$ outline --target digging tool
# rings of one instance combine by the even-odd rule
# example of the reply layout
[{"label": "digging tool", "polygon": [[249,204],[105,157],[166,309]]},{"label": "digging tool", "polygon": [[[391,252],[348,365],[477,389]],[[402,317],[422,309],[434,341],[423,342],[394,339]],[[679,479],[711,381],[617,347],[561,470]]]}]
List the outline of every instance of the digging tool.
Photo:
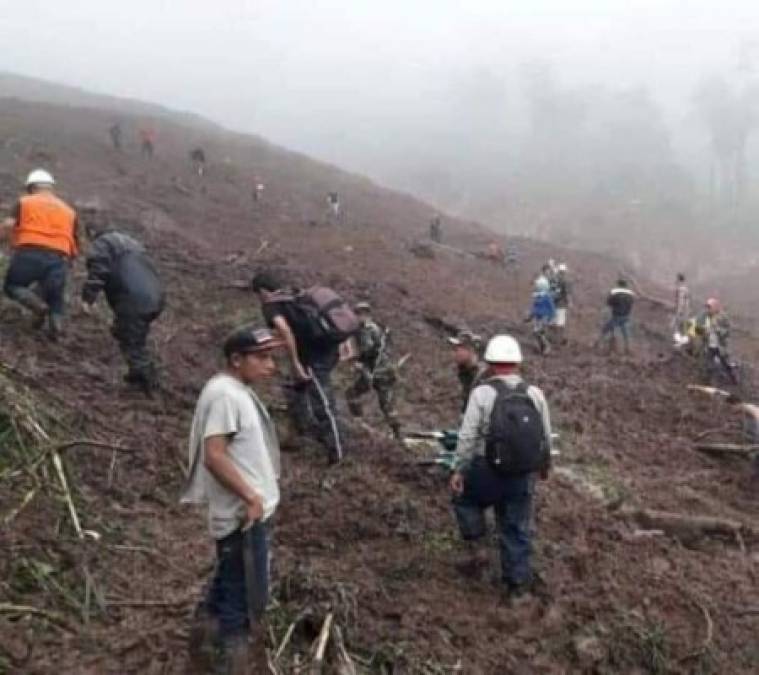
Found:
[{"label": "digging tool", "polygon": [[314,375],[313,371],[309,368],[308,372],[322,402],[323,407],[329,420],[335,440],[335,447],[338,462],[342,461],[343,457],[342,447],[337,422],[333,411],[327,396],[318,380]]},{"label": "digging tool", "polygon": [[266,537],[266,528],[262,521],[257,521],[248,527],[242,530],[242,536],[243,556],[247,606],[251,632],[255,640],[256,634],[256,629],[265,611],[267,599],[266,586],[261,584],[260,580],[268,575],[268,570],[259,570],[254,551],[259,543]]},{"label": "digging tool", "polygon": [[691,391],[695,391],[709,395],[713,397],[717,397],[736,400],[735,394],[713,387],[700,385],[694,385],[692,384],[687,386],[687,389]]}]

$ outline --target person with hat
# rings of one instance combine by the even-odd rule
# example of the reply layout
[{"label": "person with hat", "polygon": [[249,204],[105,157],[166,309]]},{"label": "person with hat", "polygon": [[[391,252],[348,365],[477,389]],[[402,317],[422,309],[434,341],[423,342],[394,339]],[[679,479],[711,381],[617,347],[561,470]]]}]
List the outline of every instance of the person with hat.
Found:
[{"label": "person with hat", "polygon": [[[47,321],[47,329],[50,339],[55,340],[61,335],[65,300],[65,288],[71,260],[78,255],[79,249],[78,221],[76,211],[54,193],[55,180],[47,170],[37,169],[29,174],[26,181],[27,194],[21,197],[14,210],[11,239],[13,254],[4,280],[4,291],[6,295],[31,311],[35,316],[35,327],[44,328]],[[36,291],[30,287],[37,283]]]},{"label": "person with hat", "polygon": [[165,295],[163,285],[156,269],[141,243],[127,234],[111,229],[102,220],[102,214],[96,207],[85,207],[83,214],[84,227],[91,243],[86,258],[87,278],[82,289],[83,310],[88,313],[102,290],[114,315],[114,320],[111,332],[117,342],[129,368],[123,381],[141,388],[148,396],[158,387],[158,373],[153,359],[147,347],[147,340],[151,325],[162,313],[165,303]]},{"label": "person with hat", "polygon": [[480,356],[482,341],[481,337],[468,330],[462,330],[454,337],[450,337],[446,340],[453,350],[453,358],[461,388],[461,412],[463,413],[466,408],[470,393],[485,373],[486,367],[482,362]]},{"label": "person with hat", "polygon": [[205,384],[196,405],[189,438],[189,477],[182,503],[206,503],[210,533],[215,542],[217,562],[205,597],[198,607],[191,646],[192,658],[198,661],[213,643],[221,645],[227,673],[247,673],[246,665],[249,661],[249,635],[254,634],[256,652],[262,652],[264,636],[260,629],[260,620],[268,603],[270,526],[279,501],[280,449],[276,430],[267,408],[252,387],[273,377],[277,368],[273,353],[284,343],[269,330],[245,326],[230,334],[223,346],[225,367]]},{"label": "person with hat", "polygon": [[489,367],[489,377],[476,386],[472,392],[459,431],[453,470],[450,479],[454,511],[462,537],[468,544],[470,555],[461,567],[466,574],[477,576],[485,569],[487,563],[485,510],[492,507],[495,512],[501,563],[501,580],[509,597],[519,596],[530,590],[533,580],[531,556],[533,497],[536,473],[546,478],[550,467],[551,421],[548,404],[542,391],[521,379],[520,368],[523,360],[521,348],[516,339],[508,335],[497,335],[488,342],[484,357]]},{"label": "person with hat", "polygon": [[354,338],[356,347],[353,351],[357,373],[357,379],[346,392],[346,397],[351,414],[357,417],[362,415],[361,398],[372,389],[376,392],[380,409],[395,438],[401,439],[401,427],[395,405],[395,387],[397,380],[397,373],[390,354],[390,330],[372,319],[370,303],[361,301],[355,305],[354,310],[360,322],[360,328]]},{"label": "person with hat", "polygon": [[727,314],[723,311],[718,298],[709,298],[706,302],[703,310],[696,320],[695,329],[696,334],[700,337],[703,343],[703,354],[705,361],[704,365],[706,377],[710,380],[714,377],[716,363],[720,366],[732,384],[738,384],[738,377],[728,351],[728,341],[731,329],[730,321]]},{"label": "person with hat", "polygon": [[540,275],[534,283],[534,291],[532,295],[532,301],[530,312],[524,322],[533,322],[533,333],[536,340],[539,353],[545,355],[550,352],[550,345],[547,334],[548,327],[554,322],[556,310],[551,290],[551,283],[544,275]]}]

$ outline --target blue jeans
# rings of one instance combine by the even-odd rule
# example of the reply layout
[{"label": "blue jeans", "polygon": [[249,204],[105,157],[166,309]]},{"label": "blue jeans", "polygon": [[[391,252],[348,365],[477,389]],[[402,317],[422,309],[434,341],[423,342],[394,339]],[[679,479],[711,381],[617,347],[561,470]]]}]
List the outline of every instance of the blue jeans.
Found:
[{"label": "blue jeans", "polygon": [[[244,533],[240,529],[224,538],[216,541],[217,559],[215,570],[204,601],[205,608],[218,622],[219,637],[224,641],[250,631],[246,577],[250,576],[253,585],[252,594],[254,601],[252,612],[258,620],[263,616],[268,601],[269,583],[269,526],[260,522],[255,524]],[[243,548],[247,545],[252,553],[253,569],[246,574]]]},{"label": "blue jeans", "polygon": [[15,250],[6,274],[4,285],[4,292],[10,299],[15,299],[17,289],[28,288],[34,283],[38,283],[41,297],[48,306],[51,315],[61,317],[64,311],[64,297],[68,268],[68,259],[62,254],[54,251],[31,247],[27,248],[21,248]]},{"label": "blue jeans", "polygon": [[613,337],[615,330],[619,330],[626,345],[629,345],[629,316],[619,317],[615,316],[611,316],[603,326],[601,336],[603,338],[610,334]]},{"label": "blue jeans", "polygon": [[532,553],[531,531],[534,479],[532,474],[516,476],[503,476],[495,472],[483,457],[475,457],[464,474],[464,493],[453,498],[453,505],[462,538],[468,541],[476,540],[485,536],[487,531],[484,510],[490,507],[494,508],[498,533],[502,581],[512,587],[530,583],[532,579],[531,558]]}]

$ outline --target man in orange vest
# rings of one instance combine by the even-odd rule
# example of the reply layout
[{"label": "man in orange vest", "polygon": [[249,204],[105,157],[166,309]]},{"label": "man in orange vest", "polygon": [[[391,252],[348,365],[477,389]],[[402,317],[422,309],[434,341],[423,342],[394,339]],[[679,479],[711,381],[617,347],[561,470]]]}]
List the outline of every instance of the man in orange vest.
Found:
[{"label": "man in orange vest", "polygon": [[[76,212],[53,193],[54,177],[45,170],[37,169],[30,173],[26,182],[27,194],[20,198],[14,210],[14,224],[11,236],[13,253],[4,283],[4,291],[6,295],[32,311],[36,317],[36,325],[41,328],[47,323],[48,333],[51,339],[56,340],[61,332],[64,307],[64,292],[70,262],[79,252],[78,223]],[[34,284],[39,285],[35,291],[29,288]]]}]

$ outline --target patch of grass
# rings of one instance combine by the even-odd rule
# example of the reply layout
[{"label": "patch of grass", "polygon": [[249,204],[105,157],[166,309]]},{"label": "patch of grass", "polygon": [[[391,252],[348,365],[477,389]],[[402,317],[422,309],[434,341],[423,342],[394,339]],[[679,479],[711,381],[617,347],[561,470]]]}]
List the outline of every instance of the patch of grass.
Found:
[{"label": "patch of grass", "polygon": [[441,554],[453,551],[456,546],[458,541],[452,532],[446,530],[436,531],[430,530],[423,534],[421,538],[421,544],[426,553],[433,554]]},{"label": "patch of grass", "polygon": [[621,612],[613,626],[609,652],[611,664],[622,670],[631,666],[641,667],[653,675],[662,675],[670,671],[671,651],[665,625],[657,620],[642,616],[637,612]]}]

